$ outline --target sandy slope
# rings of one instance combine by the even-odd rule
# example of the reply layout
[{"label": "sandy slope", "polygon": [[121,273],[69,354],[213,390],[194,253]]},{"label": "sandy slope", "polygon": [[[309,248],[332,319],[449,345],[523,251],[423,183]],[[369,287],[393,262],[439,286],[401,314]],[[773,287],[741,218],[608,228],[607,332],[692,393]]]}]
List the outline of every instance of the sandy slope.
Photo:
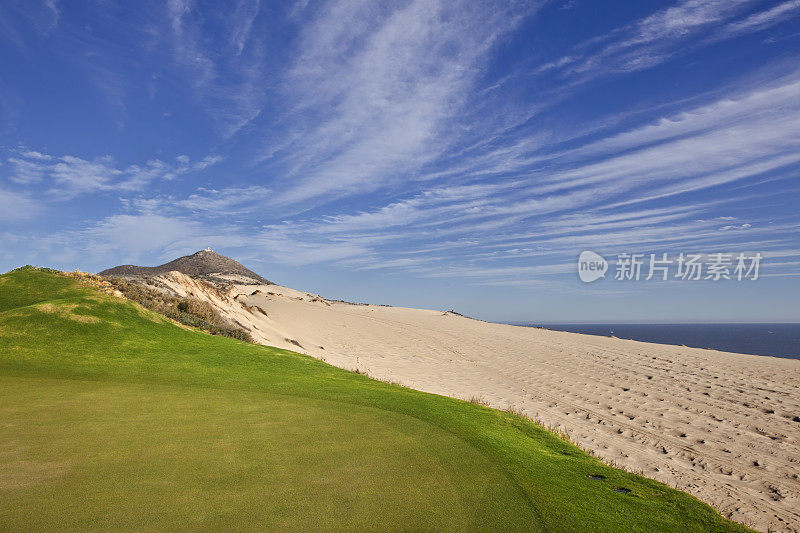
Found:
[{"label": "sandy slope", "polygon": [[213,301],[230,318],[249,328],[258,342],[303,352],[344,368],[364,370],[376,378],[396,381],[416,389],[462,398],[481,397],[497,408],[514,407],[568,433],[573,441],[610,462],[690,492],[732,518],[760,529],[796,530],[800,528],[800,366],[800,361],[743,355],[488,323],[436,311],[331,302],[313,295],[277,286],[232,285],[227,292],[216,291],[177,272],[161,278],[177,292]]}]

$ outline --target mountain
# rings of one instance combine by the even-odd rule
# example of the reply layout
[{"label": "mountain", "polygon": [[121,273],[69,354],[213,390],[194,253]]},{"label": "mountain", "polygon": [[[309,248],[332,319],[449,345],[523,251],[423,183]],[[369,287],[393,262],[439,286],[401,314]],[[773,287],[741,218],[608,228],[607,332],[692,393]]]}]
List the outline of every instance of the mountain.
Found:
[{"label": "mountain", "polygon": [[245,267],[237,261],[206,248],[191,255],[184,256],[159,266],[149,267],[130,265],[123,265],[104,270],[98,274],[104,276],[153,276],[173,271],[177,271],[192,277],[221,278],[224,282],[226,276],[232,276],[244,278],[260,284],[271,284],[273,283]]}]

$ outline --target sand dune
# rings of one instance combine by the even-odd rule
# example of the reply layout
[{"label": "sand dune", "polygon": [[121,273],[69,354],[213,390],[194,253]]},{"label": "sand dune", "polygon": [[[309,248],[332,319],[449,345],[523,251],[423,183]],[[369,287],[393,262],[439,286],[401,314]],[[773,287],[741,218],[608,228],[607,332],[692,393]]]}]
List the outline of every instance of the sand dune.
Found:
[{"label": "sand dune", "polygon": [[680,488],[713,505],[725,515],[760,529],[798,530],[800,520],[800,361],[720,352],[488,323],[437,311],[342,303],[275,285],[232,285],[222,292],[175,271],[160,278],[177,293],[210,300],[230,319],[249,329],[258,342],[306,353],[340,367],[365,371],[377,378],[396,381],[412,388],[465,399],[480,397],[496,408],[514,408],[568,434],[573,442],[614,464]]}]

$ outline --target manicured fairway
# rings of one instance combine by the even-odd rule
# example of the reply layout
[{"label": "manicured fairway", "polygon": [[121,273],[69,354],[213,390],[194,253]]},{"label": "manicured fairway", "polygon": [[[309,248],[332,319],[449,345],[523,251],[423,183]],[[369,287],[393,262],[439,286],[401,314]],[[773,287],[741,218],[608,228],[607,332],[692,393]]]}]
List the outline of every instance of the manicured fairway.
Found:
[{"label": "manicured fairway", "polygon": [[[291,352],[248,344],[180,328],[159,316],[56,274],[27,269],[0,276],[0,529],[127,529],[418,530],[547,531],[579,530],[630,531],[742,530],[696,499],[655,482],[608,467],[528,421],[508,413],[382,383]],[[614,491],[615,486],[632,490],[626,495]]]},{"label": "manicured fairway", "polygon": [[171,529],[186,527],[221,528],[254,526],[294,531],[323,528],[332,524],[355,529],[383,529],[400,524],[416,530],[436,523],[449,530],[478,529],[495,531],[507,524],[510,515],[518,525],[538,521],[523,492],[485,455],[450,433],[412,417],[371,407],[246,391],[179,388],[161,385],[87,382],[33,378],[0,378],[0,442],[15,459],[2,465],[2,518],[4,526],[20,527],[139,528],[147,517],[157,517],[159,525]]}]

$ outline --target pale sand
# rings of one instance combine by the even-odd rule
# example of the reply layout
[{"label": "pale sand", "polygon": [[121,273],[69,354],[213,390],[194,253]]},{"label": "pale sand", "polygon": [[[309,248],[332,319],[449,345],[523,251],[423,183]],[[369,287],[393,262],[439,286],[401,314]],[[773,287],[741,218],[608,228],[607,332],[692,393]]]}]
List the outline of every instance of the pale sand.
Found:
[{"label": "pale sand", "polygon": [[800,436],[800,407],[800,361],[746,355],[488,323],[437,311],[332,302],[309,294],[277,286],[233,285],[225,295],[176,272],[161,278],[177,292],[209,300],[231,318],[249,329],[258,342],[309,354],[345,369],[360,369],[379,379],[394,381],[415,389],[466,399],[480,397],[496,408],[513,407],[549,426],[567,433],[572,441],[610,463],[687,491],[718,509],[724,515],[759,529],[797,530],[800,526]]}]

